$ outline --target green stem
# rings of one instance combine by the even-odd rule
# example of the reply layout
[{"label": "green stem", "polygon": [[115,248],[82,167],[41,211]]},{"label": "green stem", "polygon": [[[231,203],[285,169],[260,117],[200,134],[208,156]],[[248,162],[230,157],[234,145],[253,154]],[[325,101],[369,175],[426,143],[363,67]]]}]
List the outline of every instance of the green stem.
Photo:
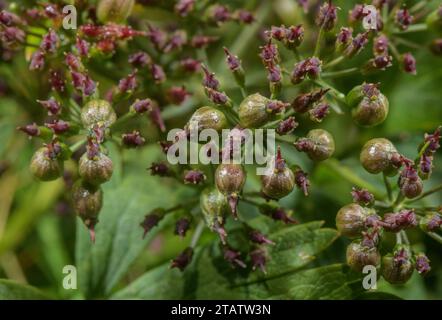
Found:
[{"label": "green stem", "polygon": [[335,98],[335,99],[344,104],[346,104],[345,94],[344,94],[338,90],[321,79],[317,79],[312,81],[314,82],[314,83],[326,89],[330,89],[330,91],[329,91]]},{"label": "green stem", "polygon": [[420,32],[425,31],[427,30],[427,26],[425,23],[422,23],[418,24],[411,25],[405,30],[397,30],[393,31],[393,34],[403,34],[415,32]]},{"label": "green stem", "polygon": [[429,236],[441,244],[442,244],[442,236],[441,236],[438,234],[434,232],[427,232],[428,236]]},{"label": "green stem", "polygon": [[326,78],[335,78],[337,77],[350,75],[354,74],[359,73],[359,68],[353,67],[355,68],[351,68],[337,71],[329,72],[325,72],[321,74],[321,77]]},{"label": "green stem", "polygon": [[410,245],[410,243],[407,235],[405,231],[403,230],[402,230],[398,233],[400,233],[400,235],[402,238],[405,244]]},{"label": "green stem", "polygon": [[441,190],[442,190],[442,184],[438,185],[439,186],[434,187],[428,191],[423,193],[418,197],[407,202],[408,203],[412,203],[422,199],[428,196]]},{"label": "green stem", "polygon": [[263,126],[262,125],[262,129],[268,129],[276,127],[280,122],[286,119],[296,113],[295,112],[293,109],[292,109],[285,113],[283,118],[276,120],[273,121],[268,123]]},{"label": "green stem", "polygon": [[389,41],[388,45],[392,52],[396,60],[400,62],[402,60],[401,57],[401,56],[398,50],[394,44],[390,42]]},{"label": "green stem", "polygon": [[393,199],[392,188],[390,182],[389,183],[388,178],[384,172],[383,174],[383,179],[386,189],[388,197],[388,198],[391,202]]},{"label": "green stem", "polygon": [[71,152],[73,152],[73,153],[80,149],[86,142],[86,140],[84,139],[82,139],[78,141],[71,146],[70,147]]},{"label": "green stem", "polygon": [[116,120],[111,126],[111,128],[113,128],[117,127],[122,124],[123,124],[134,117],[137,114],[133,112],[128,111],[130,112],[128,112]]},{"label": "green stem", "polygon": [[313,56],[319,58],[319,54],[320,54],[322,40],[324,35],[324,31],[322,25],[319,31],[317,39]]},{"label": "green stem", "polygon": [[323,69],[331,68],[332,67],[337,65],[342,62],[345,58],[345,56],[341,55],[343,56],[340,56],[331,61],[326,64],[325,64]]},{"label": "green stem", "polygon": [[349,182],[361,188],[366,189],[374,195],[378,199],[384,200],[384,195],[379,192],[377,187],[366,181],[355,173],[352,169],[340,164],[336,159],[330,159],[322,163],[327,167],[334,172]]},{"label": "green stem", "polygon": [[401,204],[404,199],[404,194],[403,196],[402,192],[399,192],[395,201],[392,206],[394,210],[398,209],[401,205]]},{"label": "green stem", "polygon": [[190,247],[195,248],[201,236],[203,231],[204,231],[205,223],[202,219],[198,224],[193,235],[191,240]]}]

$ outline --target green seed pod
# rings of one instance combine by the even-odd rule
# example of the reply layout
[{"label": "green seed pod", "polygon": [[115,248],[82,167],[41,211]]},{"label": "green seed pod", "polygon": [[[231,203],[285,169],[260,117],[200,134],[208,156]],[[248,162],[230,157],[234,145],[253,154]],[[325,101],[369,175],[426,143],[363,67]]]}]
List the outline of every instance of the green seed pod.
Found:
[{"label": "green seed pod", "polygon": [[376,268],[379,266],[381,258],[379,251],[376,247],[372,247],[372,248],[364,246],[358,241],[353,242],[347,247],[346,256],[347,263],[351,269],[357,272],[362,272],[364,266],[369,265],[375,266]]},{"label": "green seed pod", "polygon": [[208,227],[213,231],[217,231],[218,228],[224,225],[224,220],[227,210],[227,200],[225,196],[215,188],[206,188],[202,193],[200,197],[200,206],[205,220]]},{"label": "green seed pod", "polygon": [[113,164],[111,159],[107,156],[100,152],[98,155],[90,159],[86,151],[82,156],[79,161],[79,174],[82,179],[86,182],[92,185],[98,185],[108,181],[111,177],[113,172]]},{"label": "green seed pod", "polygon": [[42,181],[50,181],[54,180],[58,178],[62,175],[64,166],[62,161],[58,158],[52,158],[47,147],[42,147],[35,152],[31,160],[30,165],[30,170],[34,176],[38,179]]},{"label": "green seed pod", "polygon": [[110,22],[119,23],[123,23],[131,13],[135,2],[135,0],[100,0],[96,10],[96,14],[100,22],[105,23]]},{"label": "green seed pod", "polygon": [[340,209],[337,214],[336,218],[336,222],[337,230],[343,235],[349,238],[356,238],[361,236],[362,231],[366,230],[367,226],[367,218],[371,216],[375,216],[375,213],[371,209],[364,208],[357,204],[353,203],[345,206]]},{"label": "green seed pod", "polygon": [[81,218],[85,225],[90,231],[92,241],[94,241],[95,234],[94,233],[94,228],[98,221],[98,216],[101,209],[102,208],[103,196],[101,188],[97,188],[90,186],[86,184],[81,180],[74,184],[72,191],[72,197],[73,207],[77,215]]},{"label": "green seed pod", "polygon": [[296,185],[295,178],[293,171],[289,168],[287,166],[281,156],[279,147],[276,159],[274,168],[270,167],[267,170],[264,175],[261,176],[261,180],[262,192],[268,197],[272,199],[278,199],[282,198],[291,193],[295,186]]},{"label": "green seed pod", "polygon": [[263,96],[258,93],[255,93],[245,98],[240,104],[238,112],[239,116],[240,124],[243,128],[256,128],[261,126],[267,123],[271,118],[272,120],[273,115],[267,111],[267,105],[270,100]]},{"label": "green seed pod", "polygon": [[237,207],[239,195],[243,187],[246,180],[246,174],[241,165],[239,164],[220,164],[217,169],[215,173],[215,182],[217,187],[220,192],[227,196],[227,199],[232,213],[235,218],[237,217]]},{"label": "green seed pod", "polygon": [[82,108],[81,113],[81,120],[84,127],[88,129],[96,125],[101,125],[105,127],[109,127],[115,122],[117,117],[115,112],[109,102],[105,100],[91,100]]},{"label": "green seed pod", "polygon": [[315,161],[322,161],[327,159],[331,157],[335,150],[335,143],[332,135],[328,131],[321,129],[314,129],[309,131],[306,138],[313,142],[313,147],[311,150],[307,150],[307,154],[309,158]]},{"label": "green seed pod", "polygon": [[434,11],[427,16],[426,22],[428,29],[440,34],[442,33],[442,5],[441,5]]},{"label": "green seed pod", "polygon": [[217,168],[215,174],[215,179],[216,185],[219,191],[225,195],[237,194],[240,193],[246,180],[246,174],[241,165],[239,164],[220,164]]},{"label": "green seed pod", "polygon": [[191,131],[196,130],[199,132],[205,129],[211,129],[215,130],[219,132],[223,129],[227,127],[227,120],[223,112],[211,107],[205,106],[196,110],[190,119],[187,125],[186,124],[187,129]]},{"label": "green seed pod", "polygon": [[[388,254],[382,258],[382,266],[381,271],[382,275],[386,281],[392,284],[403,284],[407,282],[411,277],[413,273],[414,269],[414,265],[411,259],[411,252],[407,249],[401,249],[395,252],[396,255]],[[403,250],[402,253],[400,250]]]},{"label": "green seed pod", "polygon": [[388,115],[389,107],[388,99],[378,90],[376,84],[362,84],[364,85],[357,86],[350,91],[346,97],[347,103],[352,109],[352,116],[354,120],[358,125],[366,127],[376,126],[384,121]]},{"label": "green seed pod", "polygon": [[360,161],[365,170],[372,174],[376,174],[382,172],[386,173],[388,175],[394,175],[397,171],[392,162],[393,158],[399,155],[395,147],[389,140],[382,138],[376,138],[372,139],[365,143],[360,154]]}]

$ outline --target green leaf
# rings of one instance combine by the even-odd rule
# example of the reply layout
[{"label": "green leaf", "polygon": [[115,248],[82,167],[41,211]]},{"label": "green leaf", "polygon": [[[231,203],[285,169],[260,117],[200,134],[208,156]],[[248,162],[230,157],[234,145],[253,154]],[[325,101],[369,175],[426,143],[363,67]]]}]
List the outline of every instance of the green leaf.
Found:
[{"label": "green leaf", "polygon": [[0,279],[0,300],[39,300],[48,299],[48,297],[46,296],[36,288],[32,287],[32,286],[20,284],[13,281],[4,279]]},{"label": "green leaf", "polygon": [[287,228],[269,235],[278,244],[268,250],[267,273],[251,272],[251,270],[232,269],[223,258],[218,246],[213,245],[199,250],[195,253],[192,264],[182,273],[175,269],[171,270],[165,265],[148,272],[126,288],[115,294],[112,298],[123,299],[133,298],[146,299],[245,299],[264,298],[281,295],[288,296],[288,288],[281,288],[281,284],[275,279],[286,279],[285,273],[289,278],[296,271],[315,259],[316,255],[329,246],[336,239],[337,231],[330,229],[321,229],[322,222],[312,222]]},{"label": "green leaf", "polygon": [[[189,194],[186,189],[178,189],[173,185],[173,181],[150,177],[143,166],[154,161],[157,154],[156,149],[146,147],[140,162],[140,154],[135,165],[131,164],[130,171],[126,172],[124,178],[119,178],[119,173],[107,184],[103,185],[104,199],[103,206],[96,229],[96,243],[92,245],[87,230],[78,218],[77,231],[76,258],[78,271],[79,287],[86,297],[100,297],[109,295],[134,261],[159,230],[170,221],[167,217],[142,240],[143,231],[140,225],[146,213],[157,207],[170,207],[178,203],[184,196]],[[115,163],[119,154],[117,150],[113,150],[108,146],[111,157]]]}]

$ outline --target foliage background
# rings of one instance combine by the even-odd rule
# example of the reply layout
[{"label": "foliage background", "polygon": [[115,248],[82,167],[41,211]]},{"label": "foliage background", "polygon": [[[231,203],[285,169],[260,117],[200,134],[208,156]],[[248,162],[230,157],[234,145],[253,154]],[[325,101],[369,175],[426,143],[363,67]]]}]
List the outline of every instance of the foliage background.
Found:
[{"label": "foliage background", "polygon": [[[382,91],[390,100],[390,114],[383,124],[372,129],[359,129],[347,114],[342,116],[332,113],[321,126],[333,134],[337,143],[336,158],[314,167],[292,147],[283,150],[289,161],[299,163],[308,170],[312,184],[312,194],[306,199],[297,190],[281,202],[295,211],[295,217],[306,224],[287,228],[259,216],[252,207],[241,203],[240,214],[251,219],[251,224],[269,233],[278,241],[265,276],[233,270],[219,257],[214,235],[205,230],[191,267],[183,273],[168,268],[169,261],[188,245],[190,236],[182,240],[173,235],[173,218],[165,219],[144,241],[139,223],[146,212],[158,206],[169,206],[193,195],[191,189],[177,186],[173,181],[150,176],[146,170],[149,164],[161,156],[155,143],[139,150],[121,152],[116,145],[108,145],[117,170],[111,181],[104,186],[105,200],[97,231],[97,244],[91,245],[85,228],[69,207],[68,196],[61,181],[41,183],[34,180],[28,170],[28,164],[37,143],[16,132],[16,126],[43,119],[43,111],[36,101],[47,91],[47,81],[28,71],[24,55],[19,55],[10,63],[0,62],[0,223],[0,277],[8,280],[0,280],[0,298],[143,298],[148,299],[177,298],[278,298],[317,299],[375,298],[442,299],[442,253],[440,244],[418,232],[408,234],[416,247],[426,251],[432,263],[432,272],[424,279],[415,274],[405,286],[392,286],[380,279],[378,293],[363,293],[358,275],[352,274],[343,264],[348,240],[339,238],[333,229],[336,212],[341,206],[351,201],[350,192],[353,178],[358,175],[383,195],[382,177],[367,175],[358,162],[359,151],[366,140],[376,137],[390,138],[400,151],[411,157],[425,132],[431,132],[442,123],[442,59],[432,56],[423,45],[416,53],[418,76],[403,75],[396,66],[369,78],[358,76],[345,77],[335,82],[336,87],[344,93],[363,81],[381,82]],[[225,88],[233,82],[223,63],[221,46],[225,45],[241,58],[253,86],[265,93],[265,73],[257,55],[261,42],[258,38],[259,25],[303,23],[299,8],[290,0],[252,1],[221,1],[233,7],[246,5],[250,9],[257,8],[259,24],[249,27],[228,24],[216,32],[223,35],[224,41],[208,48],[209,65],[217,74]],[[184,83],[195,95],[182,106],[168,106],[163,114],[170,128],[179,126],[197,106],[207,103],[199,86],[200,79],[198,75]],[[130,70],[118,56],[114,62],[121,67],[110,70],[108,64],[97,61],[92,74],[105,89]],[[62,288],[63,267],[70,264],[78,268],[79,289],[67,291]],[[175,17],[161,10],[137,7],[135,15],[164,24]],[[433,177],[425,186],[442,182],[442,157],[438,151]],[[147,121],[138,124],[150,142],[155,141],[157,133]],[[419,33],[408,37],[424,45],[430,38],[429,34]],[[353,1],[336,1],[341,8],[340,15],[344,18]],[[440,192],[425,200],[430,205],[442,204]],[[257,181],[250,175],[245,189],[257,190]],[[350,63],[356,65],[368,59],[369,50]],[[315,126],[304,121],[300,134]],[[285,97],[291,98],[295,95],[288,89]],[[230,95],[240,95],[234,90],[227,90]],[[20,284],[32,285],[35,289]]]}]

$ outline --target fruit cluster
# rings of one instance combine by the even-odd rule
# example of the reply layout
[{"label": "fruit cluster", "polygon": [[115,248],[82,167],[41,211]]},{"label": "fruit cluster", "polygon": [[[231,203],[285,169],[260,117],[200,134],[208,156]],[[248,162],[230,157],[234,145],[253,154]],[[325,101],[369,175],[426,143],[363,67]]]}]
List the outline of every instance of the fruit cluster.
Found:
[{"label": "fruit cluster", "polygon": [[[243,192],[247,170],[242,164],[231,162],[235,150],[230,142],[237,139],[243,149],[245,129],[275,129],[278,141],[306,154],[315,163],[331,158],[335,150],[335,140],[330,132],[317,127],[301,137],[292,134],[300,125],[321,122],[332,113],[343,114],[348,109],[356,125],[370,128],[380,124],[388,117],[389,103],[379,83],[356,83],[347,95],[333,87],[331,81],[339,77],[355,74],[367,75],[386,70],[394,63],[398,63],[403,71],[412,75],[416,74],[416,60],[410,52],[401,54],[397,47],[403,34],[430,29],[440,33],[442,29],[442,6],[427,16],[426,24],[414,22],[426,16],[427,3],[423,1],[408,9],[399,1],[373,1],[374,17],[366,5],[358,4],[349,13],[347,23],[338,28],[338,8],[329,0],[316,7],[305,1],[297,1],[304,10],[314,12],[313,25],[269,26],[261,33],[262,43],[257,53],[267,74],[267,80],[252,78],[233,49],[223,47],[227,68],[235,81],[233,88],[227,89],[225,78],[218,78],[211,70],[206,48],[224,40],[207,33],[228,23],[240,23],[244,28],[259,22],[252,12],[206,1],[185,0],[171,1],[142,1],[135,5],[133,0],[99,0],[96,6],[80,0],[77,5],[79,25],[75,32],[62,28],[66,15],[59,2],[31,6],[13,5],[0,13],[0,37],[2,41],[2,57],[6,61],[22,50],[30,51],[29,68],[49,80],[51,90],[40,104],[49,113],[45,125],[30,124],[18,128],[28,136],[43,139],[43,147],[36,151],[31,161],[31,172],[42,181],[55,180],[63,175],[63,163],[70,158],[77,160],[79,178],[72,189],[72,206],[91,232],[92,239],[104,196],[100,186],[112,177],[113,165],[105,144],[112,141],[128,148],[141,147],[146,140],[134,126],[127,130],[131,120],[146,114],[157,129],[161,147],[165,154],[176,142],[189,139],[192,131],[232,129],[223,149],[209,144],[196,148],[205,150],[207,157],[218,156],[224,161],[216,167],[207,166],[171,165],[163,160],[150,165],[151,174],[174,179],[197,190],[200,199],[171,208],[158,208],[147,214],[141,224],[145,235],[168,214],[183,209],[188,212],[198,206],[198,215],[187,214],[176,221],[175,233],[183,237],[192,225],[198,224],[191,245],[172,261],[172,266],[183,270],[190,262],[203,224],[219,235],[225,258],[233,266],[246,267],[241,248],[233,248],[229,241],[226,220],[229,215],[238,220],[249,241],[248,251],[253,269],[265,270],[266,246],[274,243],[258,230],[251,229],[238,212],[239,200],[254,205],[265,215],[288,224],[296,223],[289,210],[282,208],[278,201],[298,187],[307,197],[310,185],[306,172],[297,164],[290,164],[283,158],[279,146],[273,160],[275,165],[261,176],[261,189],[247,194]],[[431,235],[441,224],[441,216],[435,212],[420,219],[403,198],[420,199],[430,193],[423,193],[423,180],[430,176],[433,156],[439,145],[440,134],[438,130],[427,137],[416,161],[412,161],[399,153],[387,139],[376,139],[368,141],[361,154],[362,165],[370,173],[382,173],[387,177],[399,174],[397,199],[393,200],[390,185],[388,202],[378,201],[365,190],[353,190],[355,203],[341,209],[337,218],[337,229],[345,236],[363,238],[349,246],[347,255],[350,266],[357,270],[368,264],[378,266],[380,262],[378,248],[383,231],[398,233],[398,246],[391,256],[383,257],[384,278],[397,284],[407,278],[414,264],[421,274],[429,269],[425,255],[412,253],[403,231],[420,223]],[[173,141],[164,141],[168,123],[162,118],[167,105],[185,105],[192,95],[198,102],[192,115]],[[136,14],[137,8],[154,4],[175,18],[175,24],[163,26],[145,21]],[[374,56],[359,67],[336,70],[338,66],[360,54],[371,40]],[[128,64],[131,70],[123,76],[119,74],[105,93],[93,75],[104,75]],[[442,41],[436,38],[430,45],[432,52],[441,55]],[[200,71],[203,86],[193,86],[192,76]],[[206,102],[198,101],[198,89],[205,94]],[[367,18],[377,22],[366,29]]]}]

